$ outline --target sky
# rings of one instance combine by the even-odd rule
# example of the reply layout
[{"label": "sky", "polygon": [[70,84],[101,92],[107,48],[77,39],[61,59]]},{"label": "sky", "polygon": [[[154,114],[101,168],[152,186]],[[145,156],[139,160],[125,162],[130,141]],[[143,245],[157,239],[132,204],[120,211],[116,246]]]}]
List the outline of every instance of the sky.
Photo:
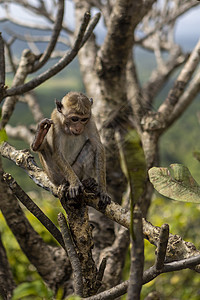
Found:
[{"label": "sky", "polygon": [[191,46],[193,48],[199,39],[200,37],[200,4],[199,6],[192,9],[187,13],[179,18],[176,25],[176,40],[182,44],[185,50],[191,50]]}]

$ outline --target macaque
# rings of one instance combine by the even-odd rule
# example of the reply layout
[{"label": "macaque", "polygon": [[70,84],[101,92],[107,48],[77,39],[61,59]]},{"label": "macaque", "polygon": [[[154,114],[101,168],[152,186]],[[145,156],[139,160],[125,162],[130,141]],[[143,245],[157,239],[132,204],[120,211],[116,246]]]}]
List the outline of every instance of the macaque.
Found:
[{"label": "macaque", "polygon": [[70,92],[64,96],[61,102],[56,100],[56,106],[51,115],[51,119],[44,119],[39,123],[35,138],[31,146],[32,150],[38,152],[40,160],[44,170],[47,174],[49,178],[54,184],[58,186],[67,182],[69,183],[68,194],[69,198],[75,198],[84,190],[81,181],[90,177],[95,176],[97,180],[100,200],[104,203],[110,201],[110,197],[107,195],[106,188],[106,173],[104,148],[100,140],[100,137],[93,118],[91,110],[93,100],[88,98],[84,94],[76,92]]}]

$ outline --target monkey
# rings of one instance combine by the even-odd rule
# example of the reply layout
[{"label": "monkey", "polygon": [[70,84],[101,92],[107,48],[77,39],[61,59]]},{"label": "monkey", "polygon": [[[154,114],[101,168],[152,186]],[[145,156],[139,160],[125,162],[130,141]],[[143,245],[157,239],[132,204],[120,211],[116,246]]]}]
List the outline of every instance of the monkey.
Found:
[{"label": "monkey", "polygon": [[106,190],[106,172],[105,151],[91,111],[93,100],[82,93],[74,92],[69,92],[63,97],[61,101],[56,100],[56,106],[51,115],[51,119],[46,118],[39,123],[38,126],[35,137],[31,145],[31,149],[39,154],[39,158],[43,168],[52,183],[53,182],[57,186],[69,182],[68,194],[69,198],[75,198],[84,191],[81,181],[95,175],[98,185],[98,190],[100,201],[103,203],[110,203],[110,198]]}]

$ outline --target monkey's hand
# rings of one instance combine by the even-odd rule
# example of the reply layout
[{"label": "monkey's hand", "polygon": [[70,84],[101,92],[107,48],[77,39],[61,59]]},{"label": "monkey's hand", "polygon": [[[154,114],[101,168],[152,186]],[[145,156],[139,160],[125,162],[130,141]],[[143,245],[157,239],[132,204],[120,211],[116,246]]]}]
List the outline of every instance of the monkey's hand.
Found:
[{"label": "monkey's hand", "polygon": [[68,189],[68,194],[69,198],[76,198],[79,194],[83,192],[84,188],[82,184],[79,180],[76,180],[76,182],[72,184],[71,183]]},{"label": "monkey's hand", "polygon": [[39,130],[48,132],[49,129],[53,123],[54,122],[50,119],[46,118],[44,119],[40,122],[38,128],[39,126]]},{"label": "monkey's hand", "polygon": [[50,119],[45,118],[39,123],[38,128],[36,133],[35,138],[31,146],[33,151],[37,151],[40,147],[43,142],[44,139],[46,135],[49,130],[49,129],[53,123],[54,122]]},{"label": "monkey's hand", "polygon": [[104,209],[105,211],[106,206],[111,203],[111,198],[107,193],[106,191],[100,191],[99,194],[99,201],[98,205],[99,209],[103,211]]}]

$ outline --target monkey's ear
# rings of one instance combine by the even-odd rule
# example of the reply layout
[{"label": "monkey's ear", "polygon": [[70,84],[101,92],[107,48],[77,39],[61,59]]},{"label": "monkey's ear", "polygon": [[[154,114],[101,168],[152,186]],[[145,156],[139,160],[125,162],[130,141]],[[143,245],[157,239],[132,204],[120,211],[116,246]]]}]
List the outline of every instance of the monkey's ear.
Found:
[{"label": "monkey's ear", "polygon": [[58,112],[62,113],[60,112],[62,112],[62,108],[63,106],[61,102],[62,101],[58,101],[57,98],[55,101]]},{"label": "monkey's ear", "polygon": [[89,100],[92,106],[93,102],[93,98],[89,98]]}]

